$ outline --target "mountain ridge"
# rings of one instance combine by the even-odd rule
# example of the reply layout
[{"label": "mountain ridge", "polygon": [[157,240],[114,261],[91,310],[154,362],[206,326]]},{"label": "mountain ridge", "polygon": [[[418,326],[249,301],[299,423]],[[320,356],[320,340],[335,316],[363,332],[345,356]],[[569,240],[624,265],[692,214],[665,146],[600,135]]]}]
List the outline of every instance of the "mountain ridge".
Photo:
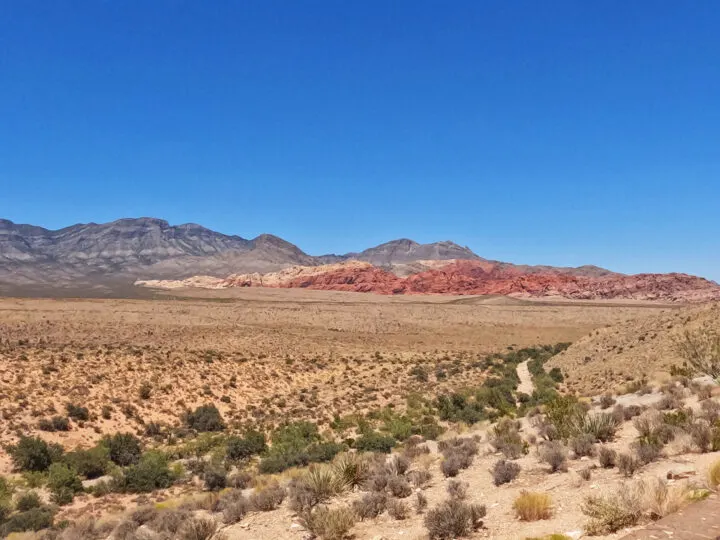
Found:
[{"label": "mountain ridge", "polygon": [[[477,279],[515,279],[515,285],[496,285],[501,290],[515,291],[526,276],[535,276],[535,282],[557,283],[559,274],[574,278],[596,278],[617,279],[625,275],[588,264],[576,268],[539,265],[522,265],[486,259],[450,240],[422,244],[408,238],[395,239],[358,252],[313,256],[279,236],[265,233],[251,239],[221,233],[195,223],[172,225],[166,220],[150,217],[120,219],[107,223],[79,223],[55,230],[0,218],[0,292],[8,293],[17,288],[36,286],[51,289],[92,287],[101,290],[119,283],[128,286],[138,280],[179,280],[201,276],[225,279],[229,276],[251,274],[264,275],[295,267],[314,267],[360,261],[379,271],[353,268],[352,272],[362,272],[368,280],[364,288],[372,291],[371,277],[382,282],[381,289],[401,289],[417,292],[426,288],[431,292],[442,292],[442,282],[453,283],[450,289],[480,290]],[[314,270],[308,278],[314,283],[324,280]],[[422,279],[429,279],[434,283],[418,285]],[[353,280],[352,276],[344,275],[336,279]],[[411,280],[400,285],[395,278]],[[564,287],[573,280],[563,278]],[[347,273],[347,267],[339,270]]]}]

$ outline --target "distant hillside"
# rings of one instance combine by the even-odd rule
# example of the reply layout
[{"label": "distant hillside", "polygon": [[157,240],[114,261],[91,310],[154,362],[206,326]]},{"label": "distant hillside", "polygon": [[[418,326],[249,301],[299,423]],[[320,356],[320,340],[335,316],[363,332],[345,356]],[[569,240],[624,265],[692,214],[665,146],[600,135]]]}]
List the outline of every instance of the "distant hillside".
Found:
[{"label": "distant hillside", "polygon": [[550,360],[549,367],[559,367],[565,375],[568,389],[589,395],[597,394],[622,385],[633,379],[652,378],[662,372],[667,372],[672,364],[681,365],[682,361],[675,350],[674,341],[688,330],[711,328],[720,331],[720,302],[668,311],[652,317],[630,320],[597,330],[575,342],[570,348]]},{"label": "distant hillside", "polygon": [[57,230],[0,220],[0,294],[22,294],[40,289],[44,295],[60,290],[87,294],[135,291],[132,285],[136,280],[176,282],[191,278],[192,283],[211,283],[215,286],[255,286],[298,287],[396,294],[491,294],[521,296],[554,296],[583,299],[620,298],[696,301],[714,298],[720,287],[701,278],[677,274],[626,276],[591,265],[575,268],[519,265],[484,259],[467,248],[450,241],[421,244],[409,239],[393,240],[357,253],[311,256],[293,244],[273,235],[263,234],[253,239],[219,233],[196,224],[172,225],[163,220],[151,218],[119,219],[107,224],[79,224]]}]

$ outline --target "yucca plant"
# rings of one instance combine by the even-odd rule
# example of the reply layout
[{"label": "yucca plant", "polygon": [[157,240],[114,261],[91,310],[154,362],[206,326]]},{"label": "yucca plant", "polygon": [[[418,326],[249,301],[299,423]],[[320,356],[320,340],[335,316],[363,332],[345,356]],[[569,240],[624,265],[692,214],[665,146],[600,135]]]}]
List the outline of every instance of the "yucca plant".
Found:
[{"label": "yucca plant", "polygon": [[327,500],[334,495],[344,490],[344,484],[336,475],[333,469],[327,466],[312,466],[303,477],[304,482],[315,495],[319,501]]},{"label": "yucca plant", "polygon": [[588,434],[592,436],[598,441],[607,442],[613,439],[618,426],[617,420],[611,413],[598,413],[594,414],[585,414],[576,418],[574,424],[575,431],[579,434]]},{"label": "yucca plant", "polygon": [[332,469],[338,482],[347,489],[351,489],[361,484],[368,478],[370,469],[367,459],[362,455],[355,453],[344,453],[337,456],[332,466]]}]

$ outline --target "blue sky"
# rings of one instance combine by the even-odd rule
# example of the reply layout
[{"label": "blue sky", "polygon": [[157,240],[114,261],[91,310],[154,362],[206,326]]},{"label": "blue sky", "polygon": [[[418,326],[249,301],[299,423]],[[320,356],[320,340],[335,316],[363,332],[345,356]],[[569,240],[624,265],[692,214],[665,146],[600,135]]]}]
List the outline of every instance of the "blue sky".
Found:
[{"label": "blue sky", "polygon": [[393,238],[408,237],[424,242],[451,238],[486,257],[521,263],[572,265],[593,263],[624,272],[683,271],[720,279],[720,14],[716,0],[684,3],[669,0],[592,2],[369,0],[365,1],[191,0],[6,0],[0,3],[0,217],[56,228],[79,222],[101,222],[128,216],[155,216],[174,223],[193,222],[248,238],[267,231],[290,240],[312,254],[358,250]]}]

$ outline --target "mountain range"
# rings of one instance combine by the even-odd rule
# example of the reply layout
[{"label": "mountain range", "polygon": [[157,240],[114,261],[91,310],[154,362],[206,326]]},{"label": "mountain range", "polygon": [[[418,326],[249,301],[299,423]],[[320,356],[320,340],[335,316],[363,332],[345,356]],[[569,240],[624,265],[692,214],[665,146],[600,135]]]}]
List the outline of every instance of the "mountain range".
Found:
[{"label": "mountain range", "polygon": [[171,225],[166,221],[153,218],[119,219],[107,224],[79,224],[55,230],[0,219],[0,291],[9,294],[33,290],[51,291],[86,290],[101,293],[131,287],[137,281],[171,284],[196,283],[198,275],[214,286],[291,286],[387,293],[521,294],[540,295],[552,294],[583,296],[582,289],[604,283],[603,290],[620,288],[621,298],[629,285],[637,297],[637,283],[654,291],[670,287],[671,297],[679,286],[683,292],[701,290],[703,295],[720,287],[710,281],[681,274],[643,274],[641,279],[589,265],[576,268],[518,265],[484,259],[467,248],[450,241],[422,244],[406,239],[394,240],[359,252],[313,256],[279,237],[267,234],[251,239],[219,233],[196,224]]}]

